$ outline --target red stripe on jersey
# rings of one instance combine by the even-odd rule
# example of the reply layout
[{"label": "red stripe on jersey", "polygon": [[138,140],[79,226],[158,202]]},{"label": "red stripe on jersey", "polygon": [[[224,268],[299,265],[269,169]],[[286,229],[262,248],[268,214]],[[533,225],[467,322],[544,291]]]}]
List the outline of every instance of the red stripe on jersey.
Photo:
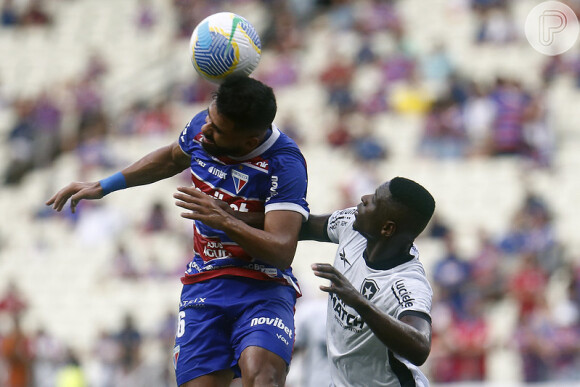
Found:
[{"label": "red stripe on jersey", "polygon": [[224,276],[234,276],[250,278],[260,280],[272,281],[291,286],[284,278],[271,277],[261,272],[249,269],[237,267],[227,267],[216,270],[207,271],[190,275],[186,274],[181,279],[182,284],[192,284],[214,278]]},{"label": "red stripe on jersey", "polygon": [[234,209],[243,212],[264,212],[264,203],[258,199],[251,199],[240,196],[236,196],[232,193],[226,190],[216,187],[207,183],[198,177],[192,172],[192,182],[194,187],[209,195],[226,202],[231,205],[235,205]]}]

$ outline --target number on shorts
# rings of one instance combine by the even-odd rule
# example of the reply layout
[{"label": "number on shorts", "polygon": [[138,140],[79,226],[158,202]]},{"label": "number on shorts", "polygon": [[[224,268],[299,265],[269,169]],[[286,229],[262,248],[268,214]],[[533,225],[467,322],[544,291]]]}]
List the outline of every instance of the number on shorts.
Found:
[{"label": "number on shorts", "polygon": [[185,319],[184,321],[185,315],[185,311],[180,311],[178,317],[177,336],[178,337],[182,337],[185,332]]}]

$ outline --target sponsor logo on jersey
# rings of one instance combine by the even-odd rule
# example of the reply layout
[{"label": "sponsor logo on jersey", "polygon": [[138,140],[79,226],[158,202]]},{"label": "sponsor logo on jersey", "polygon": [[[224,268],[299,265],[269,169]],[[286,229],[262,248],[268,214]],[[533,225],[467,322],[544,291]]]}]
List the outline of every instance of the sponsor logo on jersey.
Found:
[{"label": "sponsor logo on jersey", "polygon": [[346,268],[346,264],[351,265],[351,264],[346,257],[345,250],[343,249],[339,254],[340,259],[343,263]]},{"label": "sponsor logo on jersey", "polygon": [[394,295],[401,307],[408,308],[412,307],[415,300],[411,295],[411,292],[408,291],[403,280],[399,279],[392,285],[391,289]]},{"label": "sponsor logo on jersey", "polygon": [[210,259],[219,258],[224,258],[232,256],[224,247],[220,241],[216,241],[208,240],[203,249],[203,256]]},{"label": "sponsor logo on jersey", "polygon": [[[289,327],[288,328],[280,318],[256,317],[251,320],[250,326],[265,325],[272,326],[276,327],[282,331],[292,340],[293,332]],[[286,342],[287,346],[289,344]]]},{"label": "sponsor logo on jersey", "polygon": [[206,301],[207,297],[197,297],[191,300],[180,301],[180,308],[197,307],[205,306],[204,305]]},{"label": "sponsor logo on jersey", "polygon": [[271,178],[270,195],[268,199],[269,200],[278,194],[277,190],[278,188],[278,176],[273,175]]},{"label": "sponsor logo on jersey", "polygon": [[354,331],[358,331],[362,330],[364,326],[364,322],[360,316],[349,313],[349,309],[346,305],[337,295],[333,293],[329,293],[331,298],[334,312],[334,317],[343,328]]},{"label": "sponsor logo on jersey", "polygon": [[242,189],[248,182],[249,178],[249,175],[243,173],[237,170],[232,170],[232,177],[234,182],[234,186],[237,194],[238,193],[242,190]]},{"label": "sponsor logo on jersey", "polygon": [[227,173],[212,166],[210,166],[210,167],[208,170],[210,173],[214,175],[223,180],[225,180],[227,176]]},{"label": "sponsor logo on jersey", "polygon": [[173,355],[173,363],[175,371],[177,369],[177,365],[178,359],[180,352],[180,347],[178,344],[175,348],[174,346]]},{"label": "sponsor logo on jersey", "polygon": [[366,299],[370,301],[377,292],[378,292],[379,288],[377,284],[374,280],[370,279],[365,279],[361,287],[361,293]]}]

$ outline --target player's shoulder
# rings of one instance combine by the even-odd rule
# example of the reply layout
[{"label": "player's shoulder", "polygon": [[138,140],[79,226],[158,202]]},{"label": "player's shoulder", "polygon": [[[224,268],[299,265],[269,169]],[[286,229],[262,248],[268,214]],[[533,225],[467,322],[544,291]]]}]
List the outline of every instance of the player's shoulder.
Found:
[{"label": "player's shoulder", "polygon": [[345,226],[350,223],[354,222],[355,219],[356,207],[351,207],[349,208],[337,210],[330,215],[328,222],[328,227],[331,229],[337,228],[343,226]]},{"label": "player's shoulder", "polygon": [[275,136],[275,140],[272,145],[267,152],[273,155],[289,157],[290,156],[297,156],[302,159],[304,158],[300,149],[294,140],[284,133],[278,128],[274,125],[272,125],[272,136]]}]

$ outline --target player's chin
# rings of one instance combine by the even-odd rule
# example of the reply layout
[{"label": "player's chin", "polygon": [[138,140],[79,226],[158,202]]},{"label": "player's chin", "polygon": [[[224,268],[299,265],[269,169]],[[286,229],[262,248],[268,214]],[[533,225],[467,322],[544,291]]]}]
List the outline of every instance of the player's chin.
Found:
[{"label": "player's chin", "polygon": [[212,155],[217,156],[224,155],[225,153],[222,149],[218,147],[215,143],[209,142],[206,140],[201,143],[202,146],[205,151]]}]

